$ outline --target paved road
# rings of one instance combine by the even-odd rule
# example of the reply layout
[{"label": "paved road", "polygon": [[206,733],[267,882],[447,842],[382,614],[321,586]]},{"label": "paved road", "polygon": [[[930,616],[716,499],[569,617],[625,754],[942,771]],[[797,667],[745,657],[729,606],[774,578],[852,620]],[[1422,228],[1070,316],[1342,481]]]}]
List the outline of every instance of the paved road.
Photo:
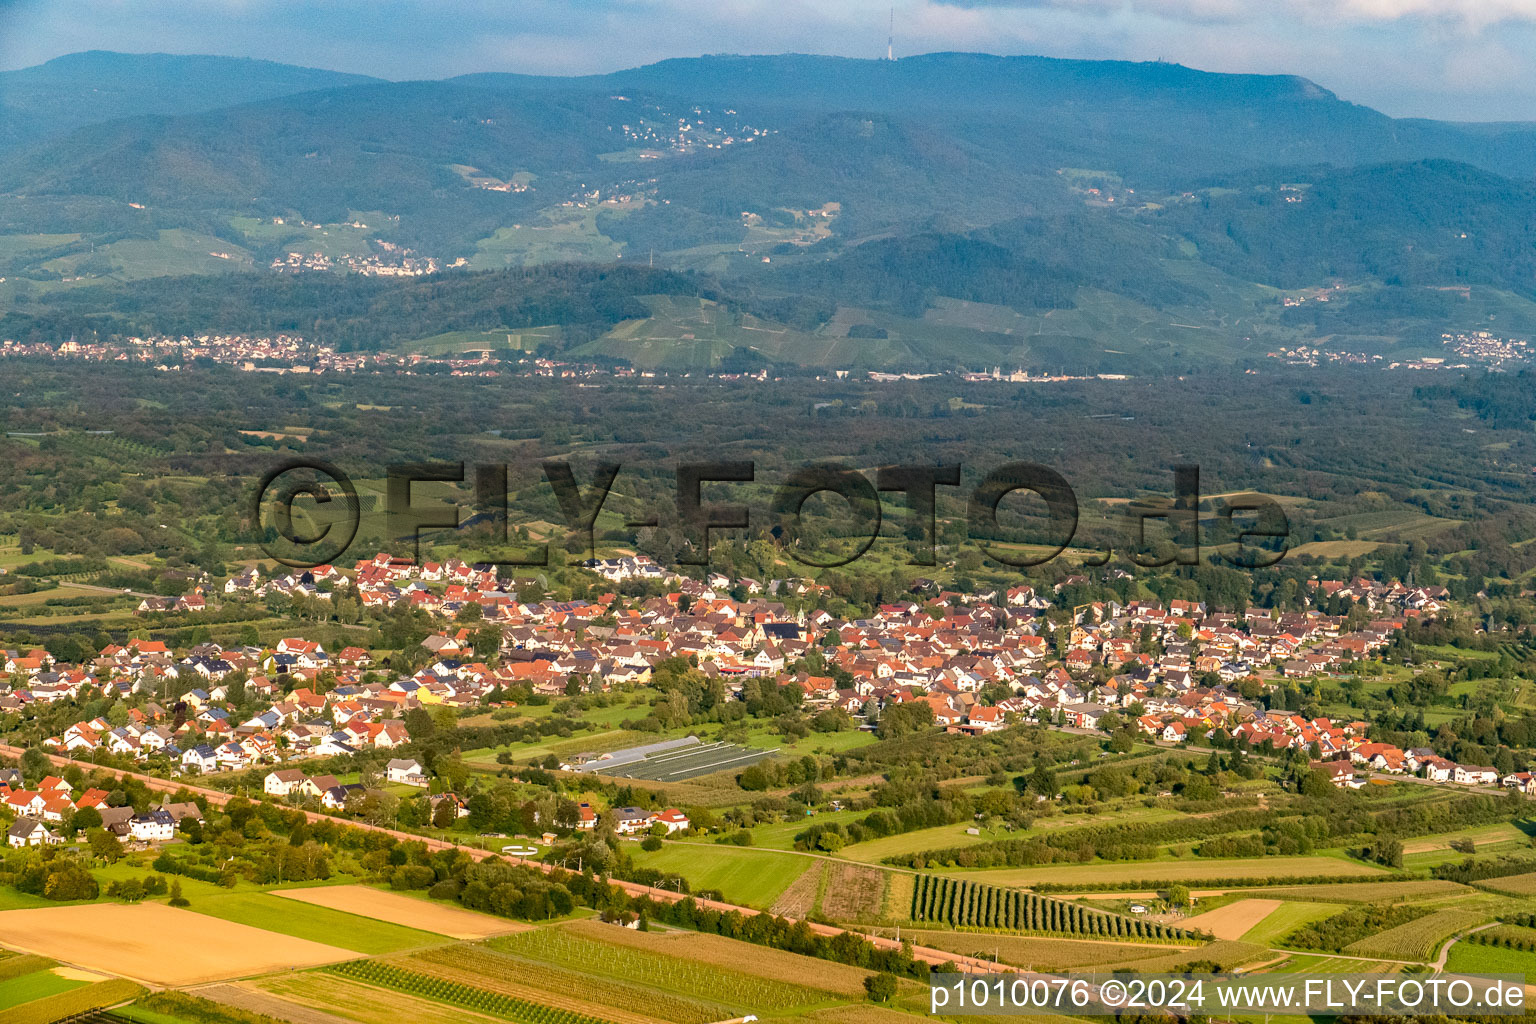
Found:
[{"label": "paved road", "polygon": [[1452,947],[1459,941],[1468,935],[1491,928],[1495,927],[1501,922],[1495,921],[1471,928],[1467,931],[1453,936],[1443,947],[1432,965],[1433,973],[1438,974],[1443,972]]},{"label": "paved road", "polygon": [[[429,850],[459,849],[477,861],[501,855],[494,852],[364,823],[341,819],[311,811],[303,811],[310,822],[340,823],[356,828],[387,834],[402,841],[423,843]],[[119,776],[138,779],[153,791],[172,794],[182,790],[205,797],[211,805],[222,807],[232,798],[232,794],[190,784],[184,780],[169,780],[135,772],[109,769]],[[953,962],[968,971],[997,972],[1014,972],[1019,968],[987,959],[960,955],[928,947],[912,946],[912,954],[915,959],[935,965]],[[613,879],[612,884],[635,896],[645,895],[659,901],[677,901],[685,897],[673,892],[652,888],[631,882]],[[694,898],[700,906],[723,912],[736,911],[745,916],[755,916],[761,911],[720,901]],[[853,932],[882,949],[899,949],[902,945],[892,938]],[[833,936],[849,930],[814,922],[805,922],[812,931],[820,935]],[[84,768],[90,764],[59,755],[47,754],[51,762],[60,767],[76,764]],[[24,753],[23,749],[0,744],[0,755],[17,760]],[[549,873],[557,866],[515,858],[529,866]]]}]

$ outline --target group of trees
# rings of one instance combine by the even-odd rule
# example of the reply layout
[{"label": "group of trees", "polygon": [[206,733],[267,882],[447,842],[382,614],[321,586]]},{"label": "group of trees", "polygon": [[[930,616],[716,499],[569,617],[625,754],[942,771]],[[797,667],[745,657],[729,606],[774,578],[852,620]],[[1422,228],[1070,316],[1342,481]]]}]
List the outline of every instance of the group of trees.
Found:
[{"label": "group of trees", "polygon": [[1466,884],[1536,871],[1536,858],[1511,856],[1504,856],[1490,859],[1468,859],[1457,862],[1447,862],[1433,866],[1431,872],[1434,877]]},{"label": "group of trees", "polygon": [[1284,945],[1291,948],[1343,952],[1346,947],[1359,940],[1407,923],[1432,912],[1429,908],[1409,905],[1372,905],[1350,909],[1303,926],[1293,931],[1282,940]]}]

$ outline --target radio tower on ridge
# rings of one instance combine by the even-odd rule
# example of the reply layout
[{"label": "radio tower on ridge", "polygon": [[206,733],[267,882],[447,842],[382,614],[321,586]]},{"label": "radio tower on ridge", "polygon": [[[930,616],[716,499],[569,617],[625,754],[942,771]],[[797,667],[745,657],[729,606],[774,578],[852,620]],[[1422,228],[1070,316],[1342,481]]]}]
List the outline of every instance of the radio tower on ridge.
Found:
[{"label": "radio tower on ridge", "polygon": [[890,17],[890,25],[888,35],[888,42],[887,61],[894,61],[893,43],[894,25],[894,8],[891,8]]}]

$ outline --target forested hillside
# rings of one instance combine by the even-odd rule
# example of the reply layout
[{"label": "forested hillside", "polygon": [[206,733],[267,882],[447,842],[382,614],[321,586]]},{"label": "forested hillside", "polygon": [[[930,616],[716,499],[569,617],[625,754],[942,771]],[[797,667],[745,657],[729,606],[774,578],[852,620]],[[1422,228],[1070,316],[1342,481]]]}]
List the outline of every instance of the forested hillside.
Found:
[{"label": "forested hillside", "polygon": [[[73,332],[295,330],[350,348],[392,347],[449,332],[552,325],[571,327],[550,344],[641,366],[989,367],[1143,373],[1249,359],[1320,344],[1348,360],[1434,356],[1447,335],[1536,324],[1536,192],[1525,177],[1536,162],[1536,130],[1393,120],[1294,76],[1223,76],[1171,65],[935,54],[890,63],[806,56],[697,58],[582,79],[477,74],[445,82],[387,83],[248,61],[88,54],[0,77],[8,102],[47,88],[58,105],[106,89],[95,124],[64,116],[46,136],[3,114],[0,131],[33,141],[0,158],[0,313],[15,336],[57,342]],[[592,272],[636,265],[673,276]],[[688,296],[693,307],[645,297]]]}]

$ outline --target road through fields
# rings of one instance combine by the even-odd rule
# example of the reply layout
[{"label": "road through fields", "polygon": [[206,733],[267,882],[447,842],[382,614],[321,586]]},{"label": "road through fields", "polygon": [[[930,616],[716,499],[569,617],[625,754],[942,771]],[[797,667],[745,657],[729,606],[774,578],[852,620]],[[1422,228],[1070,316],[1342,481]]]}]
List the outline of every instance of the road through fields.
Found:
[{"label": "road through fields", "polygon": [[[311,811],[303,811],[310,822],[330,822],[386,834],[403,841],[424,843],[429,850],[459,849],[477,861],[501,855],[494,852],[360,822],[349,821]],[[914,946],[910,948],[915,959],[934,965],[953,963],[968,972],[1017,972],[1018,968],[992,960],[956,954],[928,947]],[[109,768],[118,776],[138,779],[153,791],[170,794],[183,790],[206,798],[211,805],[222,807],[232,798],[231,794],[190,784],[182,780],[168,780],[140,773]],[[815,934],[833,936],[846,932],[862,937],[880,949],[900,949],[902,944],[892,939],[819,923],[807,921],[807,925]],[[686,897],[676,893],[613,878],[612,884],[635,896],[645,895],[659,901],[676,902]],[[697,905],[721,912],[735,911],[745,916],[754,916],[761,912],[756,909],[695,897]],[[84,768],[90,764],[54,754],[45,754],[59,768],[74,764]],[[25,753],[23,749],[0,744],[0,756],[18,760]],[[519,858],[511,858],[547,873],[555,870],[556,866]]]}]

